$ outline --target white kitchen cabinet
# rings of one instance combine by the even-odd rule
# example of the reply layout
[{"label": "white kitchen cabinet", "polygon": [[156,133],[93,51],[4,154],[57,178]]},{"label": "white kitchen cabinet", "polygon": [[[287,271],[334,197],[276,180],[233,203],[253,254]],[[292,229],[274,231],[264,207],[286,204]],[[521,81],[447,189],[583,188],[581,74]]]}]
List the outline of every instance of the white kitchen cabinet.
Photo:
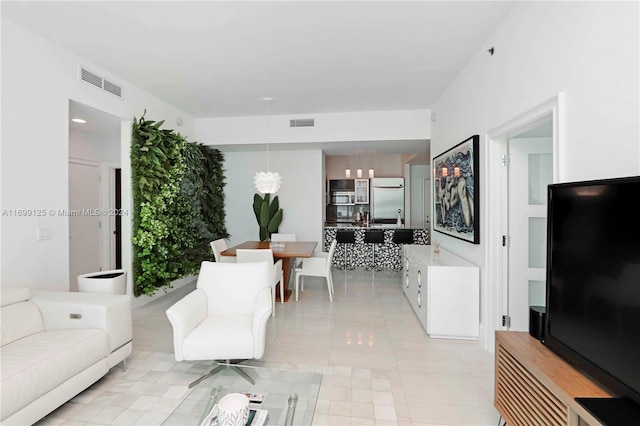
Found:
[{"label": "white kitchen cabinet", "polygon": [[354,179],[355,189],[355,204],[369,204],[369,179]]},{"label": "white kitchen cabinet", "polygon": [[427,291],[426,284],[426,268],[422,265],[418,263],[419,259],[414,256],[407,250],[404,258],[404,282],[403,290],[419,320],[425,329],[427,328],[427,300],[426,295]]},{"label": "white kitchen cabinet", "polygon": [[403,290],[416,314],[430,337],[434,338],[477,339],[479,335],[479,310],[480,306],[479,267],[441,248],[438,256],[433,253],[433,247],[429,245],[406,245],[403,284]]}]

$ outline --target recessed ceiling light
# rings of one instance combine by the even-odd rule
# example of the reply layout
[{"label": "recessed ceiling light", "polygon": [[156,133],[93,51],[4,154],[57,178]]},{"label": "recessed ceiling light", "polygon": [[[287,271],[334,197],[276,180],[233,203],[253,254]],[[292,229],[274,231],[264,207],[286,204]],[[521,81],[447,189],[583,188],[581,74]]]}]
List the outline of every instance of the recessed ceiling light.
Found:
[{"label": "recessed ceiling light", "polygon": [[78,123],[83,123],[81,124],[87,123],[87,121],[83,119],[79,118],[73,118],[72,121]]}]

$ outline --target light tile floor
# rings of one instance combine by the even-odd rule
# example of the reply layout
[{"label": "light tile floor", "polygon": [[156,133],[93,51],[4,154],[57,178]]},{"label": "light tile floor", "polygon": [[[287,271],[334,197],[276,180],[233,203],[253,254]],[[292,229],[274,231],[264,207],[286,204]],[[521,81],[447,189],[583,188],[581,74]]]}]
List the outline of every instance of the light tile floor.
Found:
[{"label": "light tile floor", "polygon": [[[276,305],[276,317],[269,322],[265,357],[254,365],[322,372],[324,376],[314,418],[314,425],[497,425],[499,416],[493,405],[493,356],[473,341],[432,339],[427,336],[401,289],[401,274],[396,272],[346,271],[335,270],[333,274],[335,290],[334,302],[330,304],[324,279],[307,278],[298,303],[293,297],[286,303]],[[37,425],[159,425],[189,392],[186,385],[210,369],[207,363],[176,363],[173,354],[172,331],[164,311],[196,286],[192,283],[134,311],[134,339],[133,352],[124,371],[117,365],[104,378],[40,421]]]}]

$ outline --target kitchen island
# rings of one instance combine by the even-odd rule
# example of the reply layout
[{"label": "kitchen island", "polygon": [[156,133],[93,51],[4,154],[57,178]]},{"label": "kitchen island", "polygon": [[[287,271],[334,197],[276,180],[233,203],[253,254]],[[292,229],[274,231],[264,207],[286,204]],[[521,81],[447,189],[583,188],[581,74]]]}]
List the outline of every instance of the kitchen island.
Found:
[{"label": "kitchen island", "polygon": [[[352,267],[366,269],[375,269],[402,271],[402,245],[392,243],[393,235],[397,229],[409,229],[413,230],[414,244],[419,245],[429,245],[429,231],[423,228],[399,227],[394,224],[373,224],[366,226],[362,224],[342,223],[326,223],[324,230],[324,251],[328,251],[329,247],[336,236],[338,230],[354,231],[355,239],[355,244],[346,244],[347,254],[346,264]],[[380,230],[384,232],[384,243],[377,244],[365,243],[364,239],[366,230]],[[345,266],[345,244],[338,243],[333,259],[333,265],[342,270]],[[375,244],[375,266],[373,262],[373,250]]]}]

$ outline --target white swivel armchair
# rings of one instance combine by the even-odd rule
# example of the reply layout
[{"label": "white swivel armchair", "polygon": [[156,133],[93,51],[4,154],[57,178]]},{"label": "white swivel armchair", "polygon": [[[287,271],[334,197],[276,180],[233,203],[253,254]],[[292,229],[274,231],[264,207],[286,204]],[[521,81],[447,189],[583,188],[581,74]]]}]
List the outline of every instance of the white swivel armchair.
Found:
[{"label": "white swivel armchair", "polygon": [[[173,328],[174,355],[177,361],[216,360],[224,360],[227,364],[232,360],[259,359],[264,355],[267,323],[272,312],[270,278],[272,267],[267,262],[247,263],[219,263],[202,261],[196,289],[167,309],[166,314]],[[236,366],[219,365],[206,375],[191,383],[189,388],[224,368],[233,368],[250,382],[255,381]]]},{"label": "white swivel armchair", "polygon": [[[334,239],[331,244],[328,252],[314,252],[312,257],[303,259],[301,267],[296,268],[296,283],[295,288],[297,302],[298,298],[300,283],[304,276],[311,276],[326,278],[330,301],[333,301],[332,296],[334,292],[332,276],[331,270],[333,257],[336,249],[337,241]],[[302,282],[302,290],[304,290],[304,282]]]},{"label": "white swivel armchair", "polygon": [[236,256],[221,256],[220,252],[226,251],[228,248],[225,239],[217,239],[219,240],[211,241],[210,245],[213,252],[215,261],[219,263],[232,263],[236,262]]},{"label": "white swivel armchair", "polygon": [[273,270],[270,277],[271,281],[272,295],[272,316],[275,317],[275,289],[278,282],[280,283],[280,294],[281,304],[284,303],[283,284],[283,261],[280,259],[274,263],[273,251],[270,249],[237,249],[236,254],[237,262],[240,263],[265,261],[273,265]]}]

